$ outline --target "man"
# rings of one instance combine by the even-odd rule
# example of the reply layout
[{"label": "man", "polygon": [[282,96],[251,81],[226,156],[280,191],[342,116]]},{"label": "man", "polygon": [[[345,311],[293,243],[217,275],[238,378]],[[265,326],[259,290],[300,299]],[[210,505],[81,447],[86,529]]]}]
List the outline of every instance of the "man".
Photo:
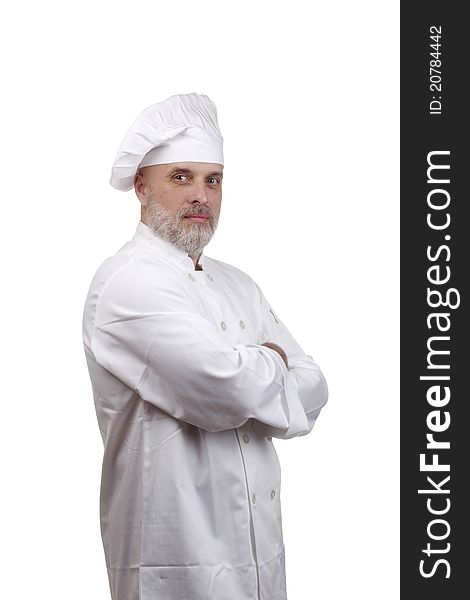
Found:
[{"label": "man", "polygon": [[215,231],[219,217],[224,159],[215,106],[206,95],[187,94],[174,96],[145,110],[135,121],[122,142],[113,166],[111,184],[122,191],[134,188],[141,205],[141,218],[133,239],[102,264],[93,279],[84,310],[83,336],[98,420],[105,447],[100,502],[102,536],[113,600],[286,600],[284,551],[281,522],[279,461],[271,438],[286,439],[309,433],[328,395],[325,381],[315,362],[299,347],[252,279],[231,265],[210,258],[202,252]]}]

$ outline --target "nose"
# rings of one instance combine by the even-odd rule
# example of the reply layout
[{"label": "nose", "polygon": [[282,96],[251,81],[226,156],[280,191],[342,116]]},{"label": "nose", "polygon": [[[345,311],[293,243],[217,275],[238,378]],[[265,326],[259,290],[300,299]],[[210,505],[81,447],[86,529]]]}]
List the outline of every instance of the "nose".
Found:
[{"label": "nose", "polygon": [[208,204],[208,193],[205,185],[202,181],[201,183],[196,183],[194,186],[192,197],[190,201],[192,203],[198,202],[202,204]]}]

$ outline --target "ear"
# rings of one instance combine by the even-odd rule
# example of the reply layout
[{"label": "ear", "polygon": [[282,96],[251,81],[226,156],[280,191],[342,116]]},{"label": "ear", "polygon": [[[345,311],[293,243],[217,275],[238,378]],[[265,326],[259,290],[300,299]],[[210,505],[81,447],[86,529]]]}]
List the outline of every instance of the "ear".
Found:
[{"label": "ear", "polygon": [[149,189],[144,179],[142,172],[138,170],[134,178],[134,189],[137,196],[143,207],[147,207],[147,201],[148,197]]}]

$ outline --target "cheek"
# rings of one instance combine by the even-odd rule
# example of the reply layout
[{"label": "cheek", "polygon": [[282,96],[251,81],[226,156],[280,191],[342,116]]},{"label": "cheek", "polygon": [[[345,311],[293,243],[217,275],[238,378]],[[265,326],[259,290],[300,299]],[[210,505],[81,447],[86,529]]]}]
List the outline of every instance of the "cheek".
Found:
[{"label": "cheek", "polygon": [[166,193],[161,195],[159,202],[164,206],[174,212],[178,211],[184,207],[186,201],[186,197],[183,189],[175,189],[168,193]]},{"label": "cheek", "polygon": [[219,193],[213,197],[211,205],[212,210],[213,210],[217,217],[219,216],[221,207],[221,194]]}]

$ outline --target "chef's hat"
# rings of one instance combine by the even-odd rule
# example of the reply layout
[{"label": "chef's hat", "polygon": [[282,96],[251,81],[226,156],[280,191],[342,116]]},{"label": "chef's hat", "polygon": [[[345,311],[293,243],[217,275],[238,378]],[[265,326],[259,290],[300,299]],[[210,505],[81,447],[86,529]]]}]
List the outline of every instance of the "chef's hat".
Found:
[{"label": "chef's hat", "polygon": [[218,124],[215,104],[205,95],[190,93],[170,97],[145,109],[135,120],[123,139],[114,160],[110,182],[113,187],[119,190],[127,191],[133,188],[135,174],[139,167],[177,162],[203,162],[223,164],[223,141]]}]

